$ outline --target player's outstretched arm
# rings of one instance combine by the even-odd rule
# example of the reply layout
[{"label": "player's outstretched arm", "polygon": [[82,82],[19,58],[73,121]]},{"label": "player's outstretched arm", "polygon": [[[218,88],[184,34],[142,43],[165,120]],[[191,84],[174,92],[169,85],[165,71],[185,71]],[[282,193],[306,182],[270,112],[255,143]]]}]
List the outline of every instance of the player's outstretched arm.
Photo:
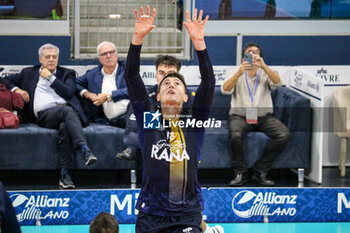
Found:
[{"label": "player's outstretched arm", "polygon": [[154,7],[150,16],[150,7],[148,4],[146,8],[146,13],[144,13],[144,11],[143,7],[140,7],[140,16],[136,8],[134,12],[136,17],[136,21],[134,29],[134,32],[132,40],[132,44],[135,45],[141,45],[143,42],[143,38],[156,27],[153,23],[156,15],[156,10]]},{"label": "player's outstretched arm", "polygon": [[197,8],[195,8],[193,16],[191,21],[191,19],[188,10],[186,10],[186,22],[184,22],[184,24],[196,50],[199,51],[204,50],[206,47],[204,39],[204,27],[209,18],[208,14],[202,22],[203,13],[203,9],[202,11],[201,9],[197,18]]}]

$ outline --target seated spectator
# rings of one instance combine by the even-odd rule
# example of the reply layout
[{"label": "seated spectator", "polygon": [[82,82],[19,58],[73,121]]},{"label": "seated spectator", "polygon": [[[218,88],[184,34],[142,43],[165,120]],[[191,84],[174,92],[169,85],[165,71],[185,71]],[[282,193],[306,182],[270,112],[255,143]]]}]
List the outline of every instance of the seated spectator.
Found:
[{"label": "seated spectator", "polygon": [[0,232],[3,233],[19,233],[21,232],[19,223],[18,223],[15,210],[12,205],[12,203],[1,181],[0,183]]},{"label": "seated spectator", "polygon": [[289,130],[283,123],[273,116],[273,104],[270,92],[273,89],[281,86],[281,81],[279,75],[269,68],[265,63],[262,56],[262,49],[258,44],[250,42],[245,45],[242,55],[251,54],[252,58],[252,64],[243,60],[238,70],[234,72],[226,79],[221,87],[223,94],[232,94],[231,107],[228,120],[233,164],[235,177],[228,185],[235,186],[242,186],[247,180],[247,167],[244,148],[244,139],[249,132],[257,131],[265,133],[270,139],[266,146],[262,156],[254,165],[252,169],[252,178],[263,185],[270,186],[274,186],[274,181],[268,179],[267,174],[275,159],[282,151],[287,143],[289,136]]},{"label": "seated spectator", "polygon": [[53,129],[57,129],[59,134],[59,144],[61,155],[61,177],[59,181],[60,188],[76,188],[69,174],[69,169],[73,167],[73,161],[72,156],[77,150],[85,159],[85,166],[91,165],[97,160],[96,156],[91,152],[83,132],[83,126],[88,125],[88,120],[82,108],[78,99],[75,95],[75,78],[76,74],[74,70],[68,69],[58,66],[59,52],[59,48],[51,44],[45,44],[39,48],[39,60],[42,65],[22,69],[21,73],[10,75],[0,80],[8,89],[21,95],[25,105],[23,110],[20,114],[23,122],[37,123],[41,127]]},{"label": "seated spectator", "polygon": [[108,213],[104,212],[101,212],[94,218],[90,225],[89,232],[90,233],[119,233],[119,227],[117,219],[112,215]]},{"label": "seated spectator", "polygon": [[118,56],[116,47],[112,42],[104,41],[97,46],[97,50],[98,58],[101,64],[97,67],[91,70],[87,71],[85,75],[77,78],[76,83],[76,87],[77,91],[82,98],[83,107],[87,115],[90,122],[105,124],[123,128],[125,128],[126,120],[125,115],[129,101],[124,76],[125,66],[125,62],[119,61],[118,63]]}]

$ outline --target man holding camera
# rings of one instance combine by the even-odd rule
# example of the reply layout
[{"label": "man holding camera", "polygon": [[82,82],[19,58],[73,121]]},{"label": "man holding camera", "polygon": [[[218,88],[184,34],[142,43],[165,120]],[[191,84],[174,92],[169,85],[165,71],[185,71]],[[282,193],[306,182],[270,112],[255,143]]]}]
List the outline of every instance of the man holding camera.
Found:
[{"label": "man holding camera", "polygon": [[263,154],[255,164],[252,169],[252,178],[261,184],[267,186],[274,186],[274,181],[268,179],[267,174],[277,156],[281,153],[288,141],[289,137],[289,129],[273,115],[273,104],[270,91],[282,85],[279,75],[269,68],[265,63],[263,59],[261,47],[257,43],[250,42],[245,45],[242,55],[245,57],[237,71],[229,76],[222,85],[221,88],[223,94],[232,95],[230,112],[228,121],[229,125],[230,139],[235,178],[228,184],[231,186],[242,186],[248,179],[248,170],[245,157],[244,144],[245,136],[250,132],[257,131],[265,133],[270,139],[265,148]]}]

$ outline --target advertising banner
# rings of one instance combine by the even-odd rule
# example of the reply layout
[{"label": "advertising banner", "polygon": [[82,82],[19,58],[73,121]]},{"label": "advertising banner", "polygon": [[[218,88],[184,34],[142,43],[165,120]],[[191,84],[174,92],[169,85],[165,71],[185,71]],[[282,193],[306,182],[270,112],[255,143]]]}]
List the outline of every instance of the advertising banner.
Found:
[{"label": "advertising banner", "polygon": [[270,222],[327,222],[350,221],[350,189],[337,189],[333,188],[325,189],[314,188],[262,189],[210,189],[206,198],[206,209],[207,219],[211,222],[263,222],[265,217]]},{"label": "advertising banner", "polygon": [[[199,85],[200,81],[201,82],[199,69],[197,65],[193,66],[182,66],[180,73],[186,78],[186,82],[188,86],[194,86]],[[216,82],[216,86],[220,86],[226,78],[228,78],[229,74],[232,70],[236,70],[240,67],[236,66],[213,66]],[[156,81],[155,77],[156,73],[155,66],[153,65],[145,65],[140,67],[140,75],[146,85],[155,85]],[[0,66],[0,77],[4,77],[4,76],[15,73],[19,73],[22,69],[29,66]],[[81,66],[62,66],[77,71],[77,76],[81,76],[85,74],[87,70],[97,67],[92,65],[85,66],[79,65]],[[272,69],[278,73],[283,73],[288,67],[282,66],[273,66]],[[284,79],[282,83],[285,83]]]},{"label": "advertising banner", "polygon": [[[271,222],[344,222],[350,221],[350,188],[341,189],[331,188],[253,188],[211,188],[202,189],[205,209],[203,212],[204,218],[207,222],[262,222],[267,220]],[[21,225],[34,225],[39,221],[43,225],[89,224],[98,213],[103,211],[115,215],[120,224],[135,223],[138,211],[134,208],[139,194],[139,189],[119,189],[117,190],[85,190],[63,191],[39,191],[9,192],[13,205],[16,210],[18,220]]]}]

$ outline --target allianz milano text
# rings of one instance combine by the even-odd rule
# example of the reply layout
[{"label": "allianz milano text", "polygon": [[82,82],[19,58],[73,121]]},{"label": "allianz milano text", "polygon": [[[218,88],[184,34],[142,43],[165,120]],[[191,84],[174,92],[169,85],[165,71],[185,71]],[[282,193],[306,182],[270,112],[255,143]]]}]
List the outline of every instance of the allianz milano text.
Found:
[{"label": "allianz milano text", "polygon": [[215,118],[210,118],[204,121],[202,120],[198,120],[194,118],[189,118],[182,120],[183,119],[177,120],[167,120],[163,119],[163,127],[172,127],[191,128],[220,128],[222,123],[220,120],[216,120]]}]

